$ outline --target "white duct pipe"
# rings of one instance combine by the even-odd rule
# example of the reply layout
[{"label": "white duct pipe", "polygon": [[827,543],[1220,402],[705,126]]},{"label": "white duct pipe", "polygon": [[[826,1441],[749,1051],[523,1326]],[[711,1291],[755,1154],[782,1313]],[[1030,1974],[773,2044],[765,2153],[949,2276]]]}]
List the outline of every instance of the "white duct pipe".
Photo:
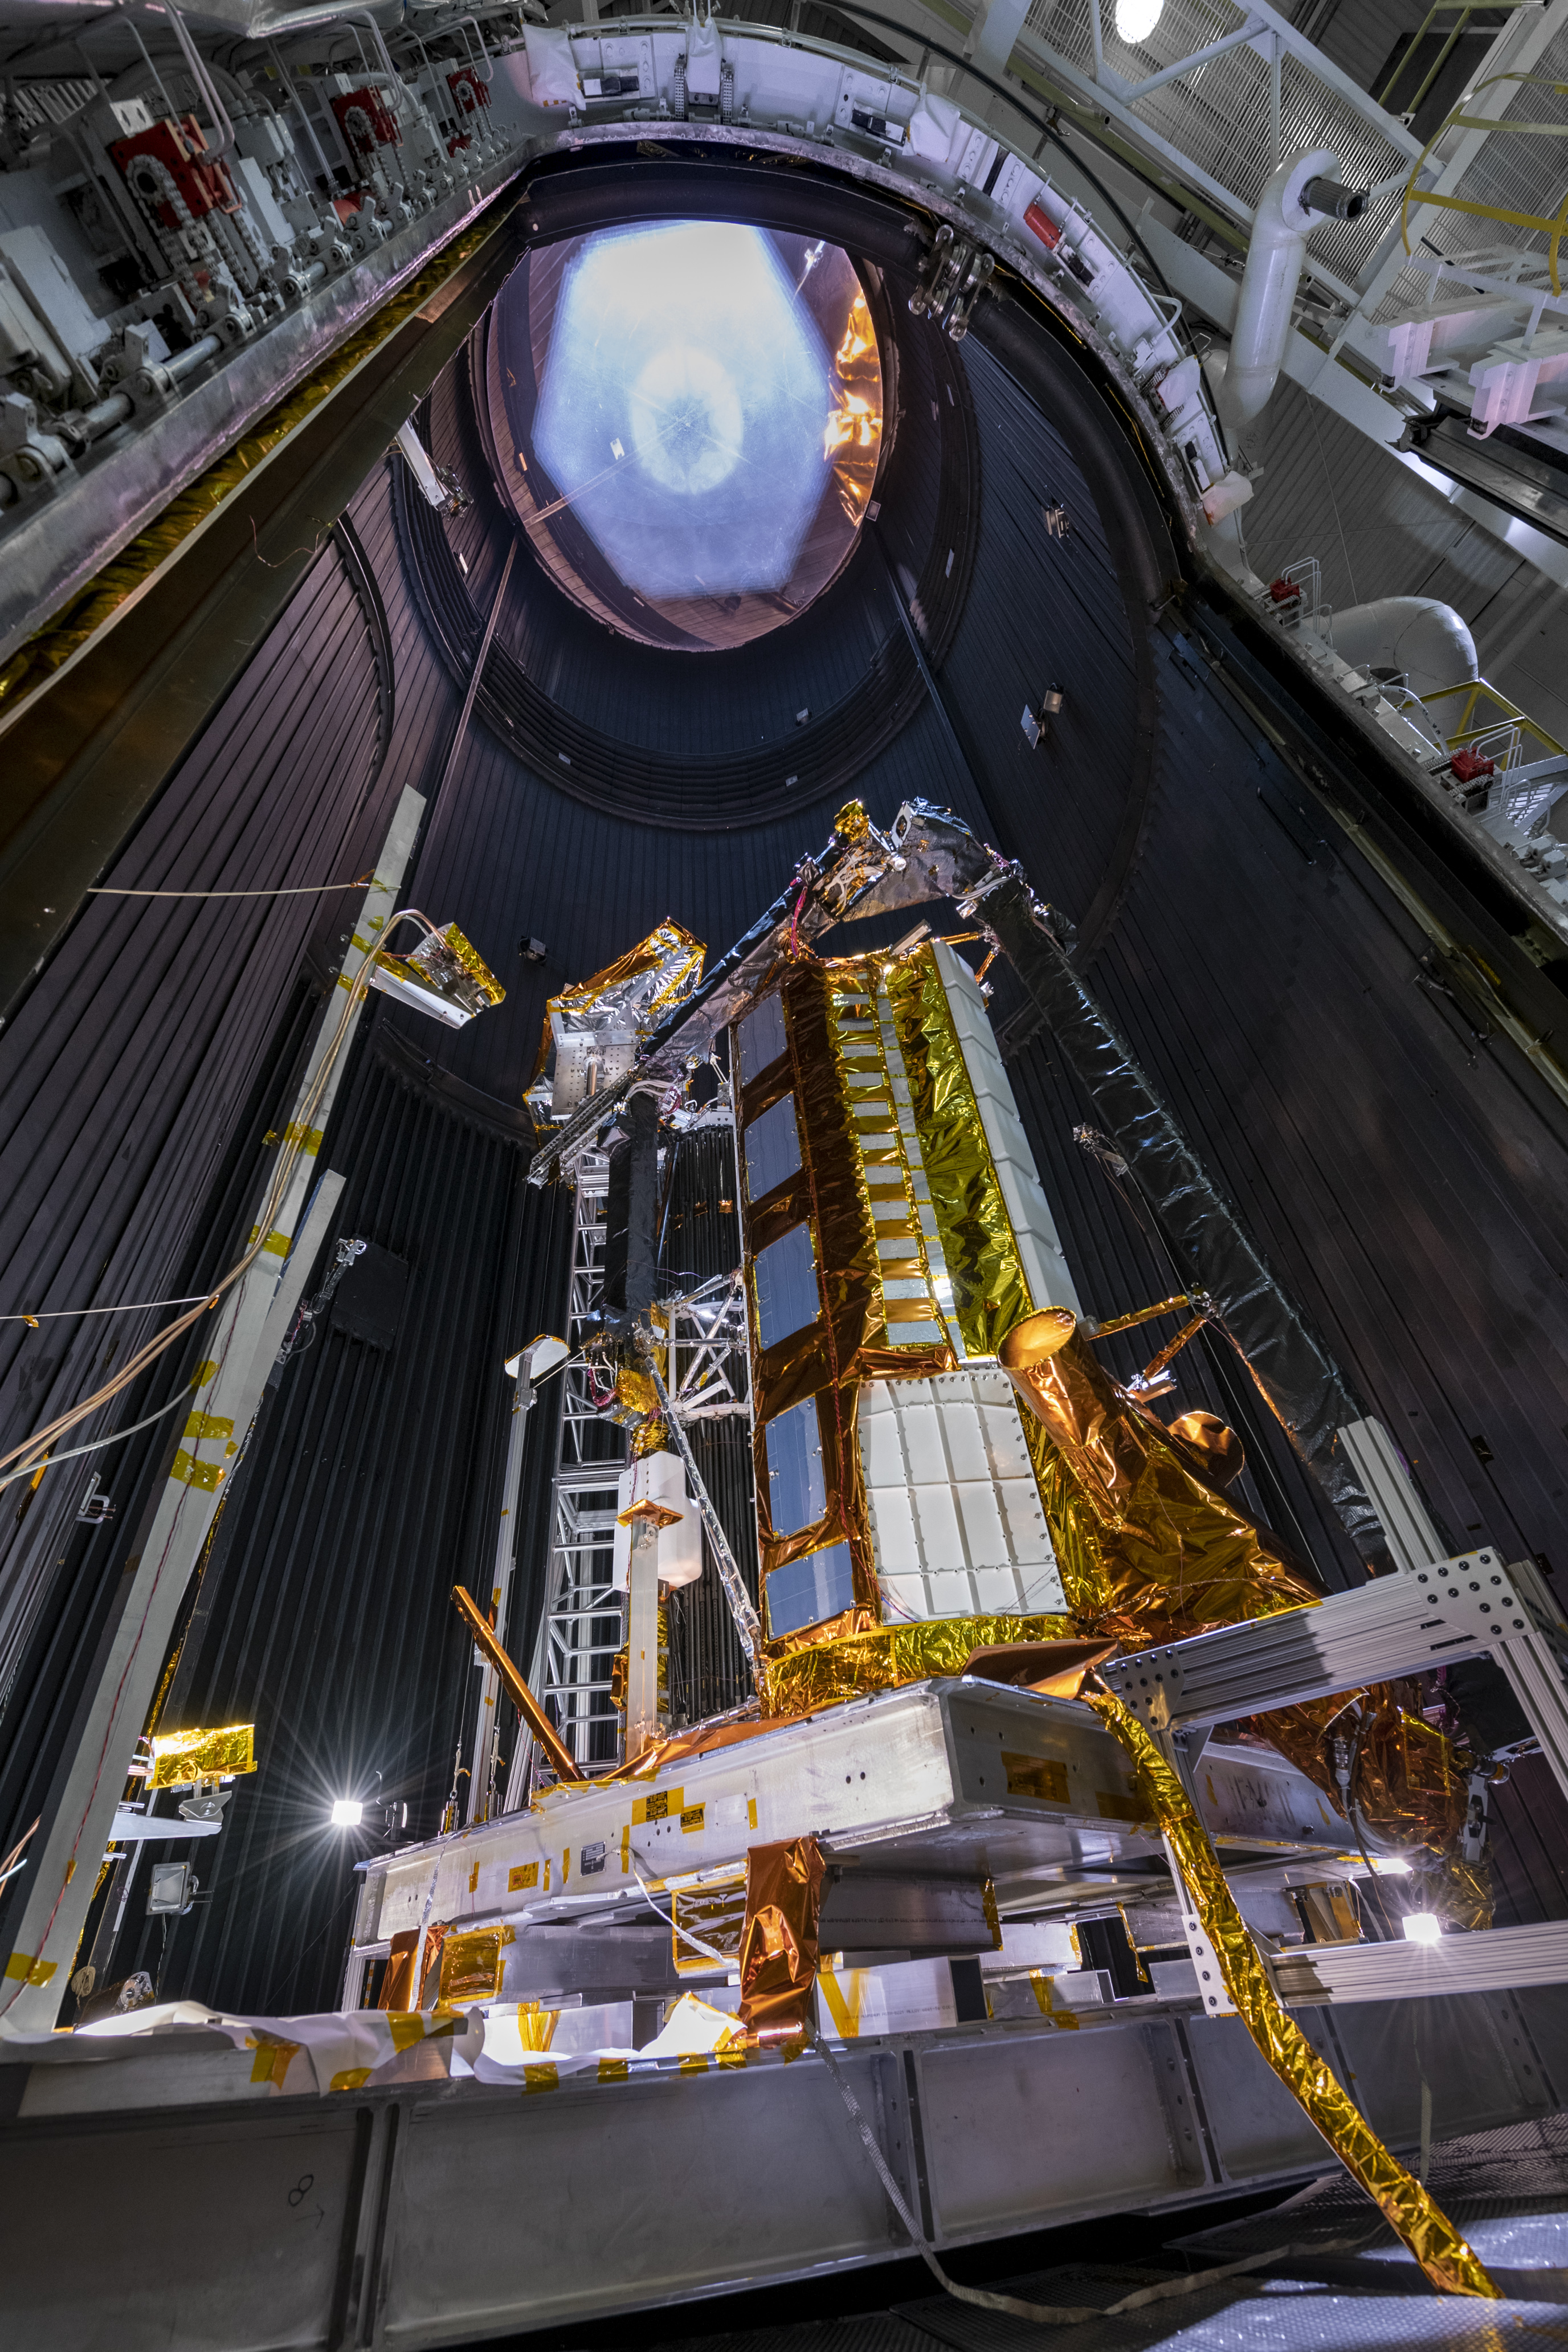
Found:
[{"label": "white duct pipe", "polygon": [[[1265,188],[1256,211],[1222,392],[1222,421],[1233,435],[1262,412],[1273,393],[1282,363],[1310,231],[1321,219],[1361,208],[1361,202],[1339,188],[1335,176],[1340,167],[1332,151],[1318,149],[1279,167]],[[1307,197],[1325,194],[1310,184],[1325,181],[1338,201],[1314,206]]]},{"label": "white duct pipe", "polygon": [[1479,674],[1477,650],[1469,629],[1452,606],[1429,598],[1399,595],[1336,611],[1325,630],[1338,656],[1361,671],[1389,670],[1404,674],[1409,689],[1418,696],[1475,679]]}]

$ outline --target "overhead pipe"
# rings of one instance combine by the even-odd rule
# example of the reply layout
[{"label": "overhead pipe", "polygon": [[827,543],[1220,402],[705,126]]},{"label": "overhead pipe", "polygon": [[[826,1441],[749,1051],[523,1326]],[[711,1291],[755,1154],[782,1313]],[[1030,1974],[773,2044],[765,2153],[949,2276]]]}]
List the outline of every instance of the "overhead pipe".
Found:
[{"label": "overhead pipe", "polygon": [[1320,148],[1282,165],[1270,179],[1257,207],[1220,397],[1222,421],[1233,436],[1263,411],[1275,389],[1283,360],[1310,231],[1324,219],[1355,217],[1365,205],[1365,194],[1344,187],[1335,175],[1340,167],[1333,152]]},{"label": "overhead pipe", "polygon": [[1321,630],[1341,659],[1368,674],[1401,674],[1409,690],[1418,697],[1478,678],[1478,652],[1470,631],[1456,609],[1434,598],[1393,596],[1336,611],[1325,619]]}]

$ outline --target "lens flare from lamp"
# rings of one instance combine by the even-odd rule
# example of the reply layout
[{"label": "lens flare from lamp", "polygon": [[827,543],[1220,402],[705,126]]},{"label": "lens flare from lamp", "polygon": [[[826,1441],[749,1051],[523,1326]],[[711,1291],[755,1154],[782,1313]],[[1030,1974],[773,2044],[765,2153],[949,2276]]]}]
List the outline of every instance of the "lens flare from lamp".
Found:
[{"label": "lens flare from lamp", "polygon": [[1405,1916],[1403,1926],[1405,1937],[1414,1943],[1428,1946],[1436,1944],[1441,1939],[1442,1930],[1440,1922],[1434,1915],[1425,1912],[1412,1912]]},{"label": "lens flare from lamp", "polygon": [[363,1804],[358,1801],[340,1798],[332,1803],[331,1820],[333,1827],[351,1828],[360,1826],[363,1816]]},{"label": "lens flare from lamp", "polygon": [[1164,0],[1116,0],[1114,19],[1117,37],[1129,45],[1136,45],[1148,39],[1154,30],[1163,13]]}]

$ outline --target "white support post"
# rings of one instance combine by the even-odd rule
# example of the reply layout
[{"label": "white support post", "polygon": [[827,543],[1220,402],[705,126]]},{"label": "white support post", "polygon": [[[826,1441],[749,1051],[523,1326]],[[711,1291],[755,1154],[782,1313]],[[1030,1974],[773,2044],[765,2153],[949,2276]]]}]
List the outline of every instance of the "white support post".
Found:
[{"label": "white support post", "polygon": [[[530,1357],[526,1350],[520,1354],[512,1400],[490,1605],[498,1638],[505,1643],[517,1542],[517,1508],[529,1414],[533,1400]],[[496,1746],[494,1736],[500,1687],[498,1671],[475,1649],[484,1669],[470,1768],[466,1819],[468,1826],[488,1818]],[[527,1727],[520,1722],[517,1737],[520,1748],[528,1738]]]},{"label": "white support post", "polygon": [[626,1711],[626,1759],[630,1763],[658,1738],[658,1540],[657,1521],[641,1518],[632,1527],[627,1598],[628,1648]]},{"label": "white support post", "polygon": [[[0,2035],[17,2036],[50,2032],[60,2001],[60,1972],[71,1966],[128,1770],[165,1661],[181,1602],[220,1506],[224,1481],[257,1409],[271,1360],[264,1345],[279,1281],[314,1175],[315,1160],[363,1002],[357,1003],[319,1097],[315,1090],[342,1013],[338,991],[350,991],[394,912],[425,803],[421,795],[405,791],[398,804],[298,1093],[286,1140],[301,1144],[297,1163],[256,1263],[222,1299],[205,1329],[206,1355],[193,1384],[200,1402],[184,1425],[184,1439],[122,1584],[118,1617],[106,1643],[79,1744],[56,1782],[34,1853],[29,1891],[0,1983]],[[314,1097],[313,1126],[301,1136],[298,1116]]]}]

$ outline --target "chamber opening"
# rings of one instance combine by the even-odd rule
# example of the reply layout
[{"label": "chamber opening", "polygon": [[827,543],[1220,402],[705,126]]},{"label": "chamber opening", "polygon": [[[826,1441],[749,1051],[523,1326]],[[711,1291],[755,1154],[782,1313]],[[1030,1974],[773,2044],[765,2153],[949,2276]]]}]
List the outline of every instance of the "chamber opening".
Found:
[{"label": "chamber opening", "polygon": [[595,232],[531,254],[499,301],[492,400],[500,402],[505,485],[537,556],[569,596],[625,635],[673,650],[716,651],[742,646],[795,619],[841,573],[872,500],[883,446],[883,371],[866,289],[847,254],[826,241],[734,223],[666,221]]}]

